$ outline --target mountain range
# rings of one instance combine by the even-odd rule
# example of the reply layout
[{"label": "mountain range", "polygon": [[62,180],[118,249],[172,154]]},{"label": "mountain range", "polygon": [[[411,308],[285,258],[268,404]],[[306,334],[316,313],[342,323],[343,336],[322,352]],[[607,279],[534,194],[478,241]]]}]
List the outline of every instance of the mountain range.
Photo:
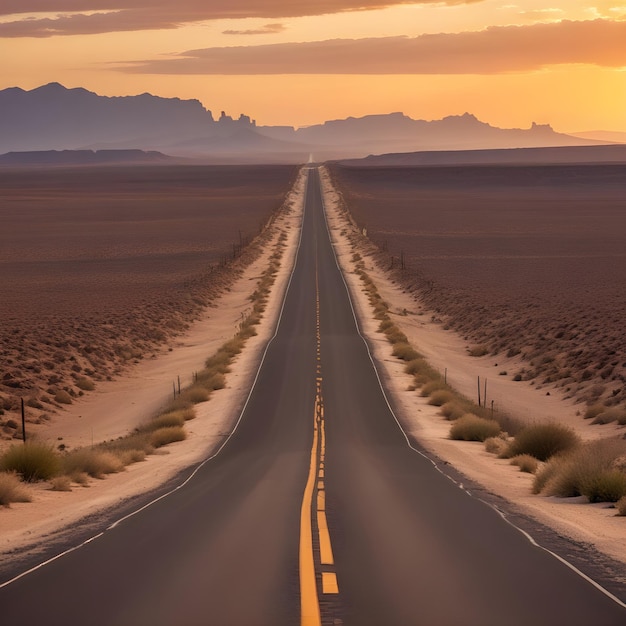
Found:
[{"label": "mountain range", "polygon": [[610,142],[558,133],[548,125],[532,124],[530,129],[501,129],[485,123],[468,113],[433,121],[415,120],[401,113],[394,113],[336,120],[301,128],[286,126],[260,126],[246,114],[234,119],[223,112],[217,119],[199,101],[157,97],[146,93],[138,96],[105,97],[81,88],[68,89],[56,82],[28,91],[15,87],[0,91],[0,154],[10,152],[62,150],[128,150],[160,151],[168,155],[222,161],[272,161],[305,162],[311,153],[319,160],[363,157],[371,154],[447,150],[474,150],[531,147],[596,145]]}]

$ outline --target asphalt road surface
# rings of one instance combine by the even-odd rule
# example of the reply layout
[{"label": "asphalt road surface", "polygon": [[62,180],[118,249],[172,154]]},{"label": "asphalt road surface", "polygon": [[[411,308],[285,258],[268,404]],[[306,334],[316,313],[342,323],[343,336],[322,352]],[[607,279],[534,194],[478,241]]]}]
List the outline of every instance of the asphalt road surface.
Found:
[{"label": "asphalt road surface", "polygon": [[115,525],[90,542],[0,588],[0,623],[4,625],[217,626],[308,625],[401,626],[626,625],[626,610],[604,592],[543,549],[535,546],[493,509],[467,493],[438,470],[433,463],[410,448],[387,403],[363,339],[359,335],[346,288],[334,257],[322,209],[318,173],[311,167],[301,245],[276,336],[270,343],[254,388],[237,429],[218,456],[203,465],[186,485]]}]

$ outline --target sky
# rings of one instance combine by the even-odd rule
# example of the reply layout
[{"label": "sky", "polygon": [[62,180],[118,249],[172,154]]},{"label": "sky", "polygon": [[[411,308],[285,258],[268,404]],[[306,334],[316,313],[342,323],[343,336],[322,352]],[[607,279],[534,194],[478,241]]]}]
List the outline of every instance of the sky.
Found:
[{"label": "sky", "polygon": [[17,86],[28,90],[53,81],[69,87],[82,87],[106,96],[132,95],[147,92],[160,96],[198,99],[217,117],[222,110],[235,117],[244,112],[260,124],[304,126],[334,119],[400,111],[416,119],[435,119],[468,112],[497,127],[528,128],[532,122],[550,124],[559,132],[606,130],[626,132],[626,0],[174,0],[2,0],[0,7],[0,89]]}]

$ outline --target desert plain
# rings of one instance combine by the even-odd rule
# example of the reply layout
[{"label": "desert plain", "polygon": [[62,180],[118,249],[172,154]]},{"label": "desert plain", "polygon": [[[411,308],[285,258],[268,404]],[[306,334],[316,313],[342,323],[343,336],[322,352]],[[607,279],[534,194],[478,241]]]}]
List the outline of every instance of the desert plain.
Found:
[{"label": "desert plain", "polygon": [[[542,178],[526,171],[507,172],[504,181],[497,182],[500,171],[482,171],[483,179],[467,167],[463,171],[425,172],[389,170],[357,171],[332,165],[329,176],[324,176],[327,212],[339,259],[346,274],[364,332],[380,362],[386,386],[394,397],[406,432],[444,463],[451,463],[472,480],[512,502],[528,515],[554,527],[565,536],[572,537],[582,545],[593,544],[616,561],[626,561],[626,535],[623,530],[623,518],[616,517],[615,508],[604,505],[586,505],[578,498],[572,507],[565,499],[531,496],[531,477],[510,466],[507,460],[498,460],[484,451],[482,444],[450,441],[448,435],[450,425],[437,409],[409,389],[402,362],[392,356],[390,347],[377,331],[378,323],[354,272],[353,251],[348,235],[351,226],[362,239],[359,250],[364,256],[370,272],[390,306],[390,310],[416,347],[430,358],[434,366],[443,369],[443,364],[451,364],[453,384],[469,397],[473,393],[475,374],[500,379],[504,386],[497,396],[498,410],[504,410],[527,421],[558,420],[570,426],[586,440],[606,436],[623,436],[623,427],[615,420],[608,424],[591,424],[593,420],[584,418],[585,407],[592,402],[607,407],[621,407],[623,403],[623,383],[624,337],[620,325],[614,325],[620,313],[619,303],[624,299],[624,282],[601,281],[597,286],[594,278],[600,275],[602,269],[612,266],[612,277],[623,271],[623,253],[617,244],[623,237],[623,183],[615,172],[601,172],[601,181],[592,176],[596,188],[571,191],[567,182],[572,180],[572,172],[552,171]],[[202,350],[228,338],[229,328],[234,330],[237,317],[245,310],[248,296],[267,259],[270,243],[276,232],[264,239],[262,235],[243,249],[241,258],[231,259],[240,253],[236,246],[267,221],[274,210],[285,201],[285,195],[296,177],[294,168],[254,168],[261,174],[244,197],[256,210],[251,210],[247,221],[234,221],[234,216],[242,216],[235,209],[229,217],[220,212],[223,243],[225,232],[237,234],[226,245],[211,252],[195,250],[191,255],[203,262],[176,265],[177,256],[187,257],[188,249],[172,258],[179,273],[172,272],[168,290],[159,281],[165,280],[160,274],[166,262],[152,266],[153,271],[145,274],[145,292],[127,287],[127,304],[140,295],[138,307],[118,310],[118,318],[105,306],[106,298],[102,300],[102,311],[95,306],[83,320],[59,311],[49,317],[40,313],[46,310],[46,302],[41,300],[37,323],[42,341],[32,345],[32,365],[45,358],[57,358],[52,369],[40,369],[73,385],[72,407],[55,401],[51,392],[54,388],[48,379],[47,402],[41,401],[42,409],[29,406],[30,415],[51,433],[50,423],[63,424],[64,420],[73,419],[94,401],[88,390],[80,397],[81,388],[75,385],[79,378],[87,375],[83,363],[91,362],[94,373],[88,377],[96,383],[96,389],[104,387],[143,402],[151,395],[144,377],[137,386],[122,386],[140,369],[150,365],[149,361],[162,362],[163,353],[158,357],[159,345],[169,351],[178,364],[190,362],[182,351],[182,346],[192,347],[199,362],[208,355]],[[190,440],[175,444],[171,453],[164,457],[152,458],[145,464],[136,464],[128,471],[94,483],[100,496],[85,489],[66,494],[49,492],[44,484],[36,488],[34,501],[29,504],[15,504],[3,525],[6,535],[3,549],[36,541],[36,533],[49,533],[62,522],[75,521],[85,514],[92,514],[104,506],[109,506],[138,491],[154,489],[160,481],[168,479],[187,464],[200,459],[227,432],[251,378],[263,341],[267,339],[280,307],[280,299],[295,252],[300,217],[297,210],[280,227],[289,237],[289,254],[281,266],[282,281],[272,296],[272,305],[264,319],[252,353],[239,357],[227,379],[226,388],[207,404],[212,408],[201,410],[202,422],[193,421]],[[565,336],[551,338],[561,332],[559,324],[581,329],[580,341],[569,336],[570,353],[574,343],[599,358],[622,359],[613,368],[608,381],[600,375],[604,370],[585,360],[585,371],[592,367],[593,376],[572,375],[569,390],[559,368],[552,381],[538,378],[539,374],[529,375],[532,358],[517,345],[546,350],[539,353],[543,365],[555,362],[554,339],[568,340]],[[98,327],[91,324],[104,311],[110,320],[123,319],[122,325],[106,324],[103,333],[132,331],[140,335],[122,335],[127,350],[138,341],[143,350],[117,361],[114,348],[102,363],[100,373],[96,376],[98,361],[89,362],[89,352],[78,354],[70,343],[76,336],[85,341],[79,331]],[[211,188],[219,201],[217,206],[241,207],[241,198],[234,200],[237,177],[236,168],[227,168],[218,172],[209,189],[202,188],[201,195],[206,199]],[[596,291],[589,295],[586,288],[577,292],[572,282],[561,284],[566,274],[565,260],[575,258],[580,265],[589,268],[581,259],[601,259],[576,285],[596,286]],[[198,231],[176,234],[175,229],[155,228],[166,241],[172,235],[172,249],[179,252],[184,243],[200,248]],[[5,363],[14,367],[13,376],[19,380],[27,379],[18,366],[21,344],[14,339],[20,333],[6,334],[5,350],[13,350]],[[594,298],[606,293],[612,294],[600,310],[608,315],[601,330],[587,321],[602,319],[593,310]],[[542,221],[551,202],[546,202],[542,210],[535,210],[537,202],[548,192],[562,209],[547,219],[547,232]],[[6,425],[16,407],[14,400],[3,417],[6,437],[19,437],[19,430]],[[213,329],[211,306],[230,313],[233,318],[225,324],[217,320]],[[178,196],[173,185],[157,221],[175,204]],[[26,395],[23,388],[6,385],[3,397],[8,399]],[[149,337],[145,345],[141,343],[141,333],[147,328],[158,329],[167,328],[163,335]],[[226,173],[232,174],[230,195],[217,183]],[[508,269],[519,282],[519,288],[506,273],[498,271],[502,260],[509,261]],[[60,346],[44,339],[51,330],[66,342]],[[510,334],[499,337],[495,329],[506,329],[517,320],[519,324]],[[296,185],[293,205],[301,208],[302,188]],[[528,267],[541,261],[544,269],[529,273]],[[73,325],[61,327],[53,325],[67,317]],[[183,268],[190,266],[203,271],[184,274]],[[42,525],[41,515],[51,513],[49,523]],[[575,210],[569,217],[564,204],[571,203]],[[546,319],[557,329],[547,335]],[[598,215],[609,221],[609,225],[595,223]],[[124,434],[124,425],[117,421],[118,435]],[[502,208],[504,201],[511,210],[507,218]],[[585,243],[585,237],[592,240],[590,248],[577,246]],[[600,208],[601,214],[589,210],[590,203]],[[137,325],[124,326],[138,314]],[[115,224],[118,235],[124,231],[121,224]],[[64,379],[54,371],[57,367],[68,378]],[[536,190],[533,185],[542,180],[545,184]],[[109,408],[101,404],[100,411],[104,415]],[[531,207],[531,216],[525,214],[524,207]],[[543,289],[536,294],[532,287],[538,285]],[[592,342],[599,337],[611,343]],[[170,316],[150,318],[150,313]],[[558,242],[562,228],[565,242]],[[26,527],[33,528],[33,534],[23,532]],[[558,265],[556,270],[547,269],[554,262]],[[568,354],[567,350],[561,349],[555,355]],[[602,176],[609,176],[605,189]],[[519,259],[517,271],[510,270]],[[119,344],[103,342],[108,348]],[[20,319],[13,308],[13,320]],[[485,265],[491,267],[491,272],[484,272]],[[541,344],[546,335],[552,340]],[[136,280],[130,282],[136,286],[143,282]],[[555,287],[556,294],[550,294],[550,287]],[[218,204],[226,199],[233,204]],[[68,369],[59,366],[68,361]],[[168,327],[164,320],[174,320]],[[217,235],[214,241],[216,246],[220,239]],[[516,319],[523,314],[527,315],[521,320]],[[77,371],[72,365],[84,368]],[[476,346],[481,348],[477,357]],[[109,494],[102,497],[103,489]],[[510,338],[512,349],[507,345]],[[469,205],[473,210],[464,210]]]},{"label": "desert plain", "polygon": [[462,336],[474,356],[499,355],[501,360],[520,355],[523,361],[513,369],[501,368],[498,375],[528,382],[548,394],[556,388],[579,403],[582,414],[589,405],[614,408],[605,419],[594,415],[597,422],[619,421],[626,425],[626,336],[623,323],[626,306],[626,168],[623,164],[588,164],[498,165],[422,167],[331,167],[331,175],[358,227],[376,244],[379,260],[406,289],[414,291],[439,322]]},{"label": "desert plain", "polygon": [[0,168],[0,217],[3,223],[0,253],[0,351],[2,366],[0,377],[0,432],[3,439],[21,438],[20,399],[25,400],[28,422],[44,422],[101,383],[120,375],[128,366],[147,358],[188,327],[230,283],[233,277],[258,251],[258,246],[247,246],[263,229],[282,203],[298,171],[292,166],[110,166]]}]

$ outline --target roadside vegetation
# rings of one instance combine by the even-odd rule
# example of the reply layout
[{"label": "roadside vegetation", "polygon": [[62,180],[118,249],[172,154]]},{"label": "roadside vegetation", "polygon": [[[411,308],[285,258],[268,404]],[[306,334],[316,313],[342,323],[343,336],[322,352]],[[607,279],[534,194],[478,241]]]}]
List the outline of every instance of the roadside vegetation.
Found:
[{"label": "roadside vegetation", "polygon": [[[380,295],[373,280],[366,271],[365,264],[359,252],[353,252],[352,260],[375,316],[379,321],[378,332],[383,333],[391,345],[393,356],[406,363],[405,372],[414,378],[408,390],[417,390],[431,405],[438,406],[443,417],[452,422],[449,437],[456,440],[484,442],[485,450],[503,459],[508,459],[523,472],[534,475],[532,490],[535,494],[563,497],[585,496],[591,502],[614,502],[619,515],[626,516],[626,439],[616,437],[583,443],[572,429],[557,423],[543,423],[523,424],[507,415],[484,406],[480,406],[456,392],[411,344],[406,336],[393,320],[388,305]],[[622,408],[598,403],[590,406],[584,416],[597,424],[617,423],[626,425],[626,414]],[[484,353],[481,346],[471,350],[473,357]],[[354,251],[357,247],[354,232],[351,237]]]},{"label": "roadside vegetation", "polygon": [[31,498],[25,483],[48,481],[53,491],[70,491],[75,485],[87,485],[90,478],[101,479],[110,474],[123,471],[130,464],[140,462],[161,447],[186,439],[185,423],[196,418],[195,405],[209,400],[214,392],[225,387],[227,374],[233,361],[243,349],[247,340],[257,334],[255,327],[260,323],[286,247],[287,232],[281,231],[277,239],[267,267],[259,279],[255,290],[250,297],[251,309],[240,321],[237,332],[206,360],[204,370],[194,373],[192,385],[174,394],[155,417],[125,436],[89,447],[67,450],[55,450],[52,445],[35,440],[13,445],[0,456],[0,505],[8,506],[13,502],[28,502]]}]

